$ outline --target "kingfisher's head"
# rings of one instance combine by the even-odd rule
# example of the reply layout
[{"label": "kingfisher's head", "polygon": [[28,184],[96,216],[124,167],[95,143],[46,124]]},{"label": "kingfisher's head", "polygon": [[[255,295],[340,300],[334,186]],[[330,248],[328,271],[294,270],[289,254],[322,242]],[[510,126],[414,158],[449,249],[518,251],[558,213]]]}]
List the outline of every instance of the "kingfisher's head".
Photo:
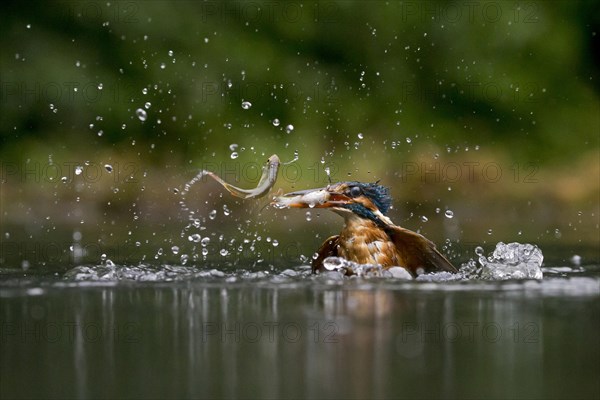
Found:
[{"label": "kingfisher's head", "polygon": [[333,184],[323,188],[312,189],[294,192],[275,197],[271,204],[279,208],[328,208],[347,218],[352,217],[366,218],[372,220],[378,224],[390,224],[389,220],[386,215],[391,205],[391,199],[388,188],[376,183],[366,183],[351,181]]}]

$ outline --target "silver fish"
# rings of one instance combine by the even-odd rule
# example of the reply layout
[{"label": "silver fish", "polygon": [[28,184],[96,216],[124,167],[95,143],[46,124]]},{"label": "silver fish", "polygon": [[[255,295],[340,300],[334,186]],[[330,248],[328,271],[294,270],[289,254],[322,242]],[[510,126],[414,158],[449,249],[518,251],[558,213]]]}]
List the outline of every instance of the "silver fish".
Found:
[{"label": "silver fish", "polygon": [[261,177],[256,188],[252,189],[243,189],[230,184],[221,179],[221,178],[212,172],[208,171],[203,171],[205,175],[210,176],[219,183],[234,196],[243,199],[260,198],[267,194],[274,185],[277,179],[279,166],[281,165],[279,158],[276,154],[271,155],[263,167],[263,168]]}]

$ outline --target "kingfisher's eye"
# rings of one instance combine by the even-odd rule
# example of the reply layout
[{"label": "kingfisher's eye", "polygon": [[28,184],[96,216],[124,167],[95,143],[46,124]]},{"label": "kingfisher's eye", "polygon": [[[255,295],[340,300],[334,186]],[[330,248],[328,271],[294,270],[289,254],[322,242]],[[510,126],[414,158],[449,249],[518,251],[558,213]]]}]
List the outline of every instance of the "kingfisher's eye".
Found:
[{"label": "kingfisher's eye", "polygon": [[361,188],[357,186],[354,186],[350,188],[349,193],[350,197],[354,197],[353,198],[361,195],[362,193],[362,192]]}]

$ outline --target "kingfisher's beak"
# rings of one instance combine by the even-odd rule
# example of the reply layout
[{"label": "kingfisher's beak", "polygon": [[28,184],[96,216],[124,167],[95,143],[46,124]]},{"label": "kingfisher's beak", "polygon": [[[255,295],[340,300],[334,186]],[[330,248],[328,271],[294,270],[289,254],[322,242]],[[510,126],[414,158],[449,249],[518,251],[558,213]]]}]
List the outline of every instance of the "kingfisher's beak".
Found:
[{"label": "kingfisher's beak", "polygon": [[274,197],[271,205],[277,208],[325,208],[338,207],[351,202],[351,199],[345,195],[335,191],[335,187],[329,186],[324,188],[311,189],[293,192]]}]

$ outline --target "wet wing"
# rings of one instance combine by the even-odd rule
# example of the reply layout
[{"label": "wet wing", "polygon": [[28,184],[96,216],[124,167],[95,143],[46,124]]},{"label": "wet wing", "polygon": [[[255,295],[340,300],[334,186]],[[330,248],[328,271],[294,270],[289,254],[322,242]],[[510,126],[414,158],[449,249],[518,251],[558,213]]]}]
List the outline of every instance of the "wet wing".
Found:
[{"label": "wet wing", "polygon": [[420,269],[425,273],[445,271],[453,273],[458,272],[456,268],[436,249],[435,244],[423,236],[419,234],[409,230],[395,226],[392,226],[385,229],[396,246],[400,260],[400,264],[412,273],[415,277]]},{"label": "wet wing", "polygon": [[317,258],[312,260],[312,272],[315,273],[318,271],[324,271],[323,260],[328,257],[338,257],[338,245],[339,235],[334,235],[325,240],[326,241],[322,244],[317,253],[318,254]]}]

